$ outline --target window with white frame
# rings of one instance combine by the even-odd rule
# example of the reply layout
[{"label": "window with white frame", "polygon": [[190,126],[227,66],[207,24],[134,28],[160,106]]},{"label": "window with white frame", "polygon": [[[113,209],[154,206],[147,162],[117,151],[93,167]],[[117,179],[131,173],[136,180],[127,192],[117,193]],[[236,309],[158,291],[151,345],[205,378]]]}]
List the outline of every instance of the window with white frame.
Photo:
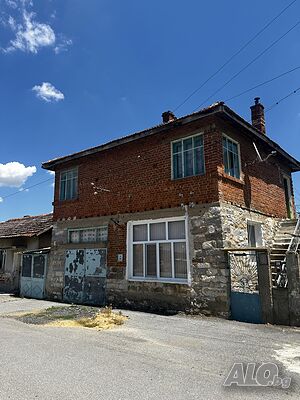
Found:
[{"label": "window with white frame", "polygon": [[241,170],[240,165],[240,156],[239,147],[238,143],[232,140],[226,136],[223,136],[223,155],[224,167],[225,173],[229,175],[238,179],[240,179],[241,172],[239,171]]},{"label": "window with white frame", "polygon": [[6,250],[0,250],[0,271],[4,271],[5,265],[6,254]]},{"label": "window with white frame", "polygon": [[76,199],[78,194],[78,168],[68,170],[60,172],[60,201]]},{"label": "window with white frame", "polygon": [[251,247],[259,247],[263,246],[262,232],[262,228],[260,223],[252,221],[248,221],[247,223],[248,241],[248,245]]},{"label": "window with white frame", "polygon": [[172,163],[173,179],[177,179],[191,176],[204,174],[205,170],[204,159],[204,149],[203,134],[197,134],[197,135],[172,142]]},{"label": "window with white frame", "polygon": [[69,243],[94,243],[103,241],[107,241],[108,231],[108,230],[107,226],[100,226],[102,227],[93,228],[73,229],[69,230]]},{"label": "window with white frame", "polygon": [[182,281],[186,282],[188,278],[187,245],[186,230],[186,224],[185,219],[165,219],[163,220],[156,220],[129,223],[128,240],[128,258],[129,256],[128,275],[129,279],[148,280],[177,281]]}]

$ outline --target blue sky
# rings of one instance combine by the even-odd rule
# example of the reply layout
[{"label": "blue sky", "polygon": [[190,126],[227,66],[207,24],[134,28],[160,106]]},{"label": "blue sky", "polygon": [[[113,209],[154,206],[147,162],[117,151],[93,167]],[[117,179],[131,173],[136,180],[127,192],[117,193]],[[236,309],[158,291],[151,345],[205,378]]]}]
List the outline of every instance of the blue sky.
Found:
[{"label": "blue sky", "polygon": [[[52,177],[39,167],[43,161],[80,150],[160,123],[162,111],[174,108],[291,1],[278,0],[268,1],[254,0],[250,2],[217,0],[211,2],[168,0],[161,1],[119,0],[0,0],[0,130],[1,134],[0,181],[0,220],[52,211],[53,196]],[[297,27],[209,101],[225,100],[253,86],[300,65],[300,24]],[[296,1],[284,14],[213,79],[175,112],[180,116],[191,112],[225,82],[268,46],[299,21],[300,1]],[[300,160],[300,90],[266,114],[268,135]],[[258,95],[267,108],[300,86],[300,69],[284,77],[229,102],[228,105],[248,120],[253,98]],[[300,204],[300,174],[294,176],[297,203]],[[32,186],[46,179],[50,181],[6,198],[23,188]]]}]

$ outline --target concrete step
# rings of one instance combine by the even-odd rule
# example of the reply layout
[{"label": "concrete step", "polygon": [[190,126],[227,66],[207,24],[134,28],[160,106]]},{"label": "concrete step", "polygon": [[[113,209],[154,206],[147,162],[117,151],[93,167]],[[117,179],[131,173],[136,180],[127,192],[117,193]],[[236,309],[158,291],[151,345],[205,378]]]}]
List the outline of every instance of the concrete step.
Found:
[{"label": "concrete step", "polygon": [[272,247],[271,250],[272,251],[274,249],[287,249],[289,245],[289,243],[285,243],[275,242]]}]

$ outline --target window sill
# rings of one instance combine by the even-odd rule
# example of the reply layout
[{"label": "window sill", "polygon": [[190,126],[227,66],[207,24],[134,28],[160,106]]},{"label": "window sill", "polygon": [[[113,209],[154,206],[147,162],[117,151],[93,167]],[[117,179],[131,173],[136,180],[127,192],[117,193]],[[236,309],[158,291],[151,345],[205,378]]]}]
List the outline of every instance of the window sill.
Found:
[{"label": "window sill", "polygon": [[58,200],[53,203],[56,205],[60,205],[64,204],[73,203],[79,201],[79,200],[78,196],[77,198],[64,200]]},{"label": "window sill", "polygon": [[244,186],[245,184],[245,182],[243,178],[237,178],[229,175],[224,172],[222,172],[218,175],[220,176],[222,180],[226,180],[231,181],[240,185]]},{"label": "window sill", "polygon": [[193,175],[182,177],[177,178],[171,177],[171,181],[177,182],[177,181],[189,179],[193,178],[202,177],[206,175],[206,172],[203,173],[194,175]]},{"label": "window sill", "polygon": [[159,283],[176,284],[189,285],[189,284],[188,280],[184,279],[167,279],[169,278],[164,279],[146,278],[136,278],[130,277],[132,278],[128,278],[128,281],[136,282],[149,283]]}]

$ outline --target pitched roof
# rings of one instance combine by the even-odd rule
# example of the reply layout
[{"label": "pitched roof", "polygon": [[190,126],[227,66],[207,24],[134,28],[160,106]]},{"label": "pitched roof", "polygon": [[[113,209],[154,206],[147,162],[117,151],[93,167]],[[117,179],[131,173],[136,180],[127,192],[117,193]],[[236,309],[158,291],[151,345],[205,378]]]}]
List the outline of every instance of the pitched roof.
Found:
[{"label": "pitched roof", "polygon": [[300,171],[300,162],[290,155],[266,135],[262,133],[230,108],[222,102],[217,102],[201,110],[174,120],[175,121],[160,124],[142,131],[137,132],[111,141],[104,144],[81,151],[65,156],[53,159],[43,163],[42,168],[51,170],[55,170],[55,167],[66,162],[86,156],[124,144],[147,136],[166,131],[174,127],[181,126],[213,114],[218,114],[223,117],[229,119],[244,129],[252,138],[263,142],[273,150],[275,150],[286,160],[293,171]]},{"label": "pitched roof", "polygon": [[0,222],[0,238],[25,237],[30,237],[37,236],[46,231],[51,229],[52,225],[53,217],[53,213],[49,214],[45,214],[36,216],[26,216],[22,218],[12,219],[2,222]]}]

